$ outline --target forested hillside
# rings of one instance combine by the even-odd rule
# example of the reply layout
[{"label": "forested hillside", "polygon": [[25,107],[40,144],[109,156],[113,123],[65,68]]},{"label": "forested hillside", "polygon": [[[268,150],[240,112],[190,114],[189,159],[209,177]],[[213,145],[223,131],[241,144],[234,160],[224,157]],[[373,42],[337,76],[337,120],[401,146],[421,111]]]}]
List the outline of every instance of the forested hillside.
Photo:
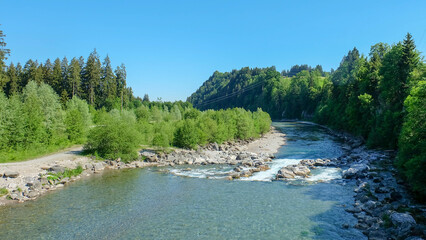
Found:
[{"label": "forested hillside", "polygon": [[367,56],[360,54],[356,48],[350,51],[343,58],[338,68],[329,74],[323,72],[321,67],[312,68],[305,65],[293,67],[290,71],[283,71],[281,75],[274,67],[262,69],[256,69],[245,68],[225,73],[216,72],[194,93],[188,99],[197,109],[219,109],[237,106],[249,109],[260,107],[269,113],[273,119],[305,119],[312,120],[339,130],[343,130],[363,138],[370,147],[376,147],[388,149],[400,149],[398,157],[398,165],[408,179],[415,190],[426,194],[426,124],[426,98],[425,94],[426,68],[423,57],[416,49],[414,41],[409,33],[403,41],[392,45],[384,43],[379,43],[372,46],[370,52]]}]

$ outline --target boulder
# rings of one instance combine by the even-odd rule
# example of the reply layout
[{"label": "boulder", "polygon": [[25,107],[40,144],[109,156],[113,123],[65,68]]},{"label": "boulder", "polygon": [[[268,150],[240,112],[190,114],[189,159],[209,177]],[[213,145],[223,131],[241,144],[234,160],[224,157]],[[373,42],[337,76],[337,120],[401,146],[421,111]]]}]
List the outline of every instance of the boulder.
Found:
[{"label": "boulder", "polygon": [[362,174],[366,172],[369,168],[366,164],[360,163],[355,163],[357,164],[352,164],[349,169],[343,171],[342,176],[343,178],[348,179],[359,177]]},{"label": "boulder", "polygon": [[294,174],[298,176],[307,177],[310,173],[310,171],[308,167],[300,165],[295,165],[297,166],[292,166],[290,169],[292,170]]},{"label": "boulder", "polygon": [[26,197],[31,198],[35,198],[40,194],[38,192],[34,191],[30,191],[26,196]]},{"label": "boulder", "polygon": [[87,170],[91,170],[93,167],[93,165],[89,163],[85,164],[83,168],[86,170],[87,168]]},{"label": "boulder", "polygon": [[290,170],[285,167],[283,167],[283,168],[279,170],[276,176],[277,179],[284,178],[290,179],[295,178],[295,174]]},{"label": "boulder", "polygon": [[7,171],[6,173],[5,171],[3,176],[7,178],[7,177],[10,178],[15,178],[19,176],[19,173],[14,171]]},{"label": "boulder", "polygon": [[393,225],[396,226],[396,231],[399,239],[400,238],[405,237],[409,234],[410,234],[411,230],[416,224],[416,222],[412,216],[406,213],[399,213],[395,212],[390,215],[390,219],[391,219]]},{"label": "boulder", "polygon": [[48,170],[55,173],[61,173],[65,171],[65,168],[61,166],[57,165],[50,167]]},{"label": "boulder", "polygon": [[352,213],[360,213],[362,211],[360,207],[351,207],[344,210],[347,212]]},{"label": "boulder", "polygon": [[397,226],[413,226],[417,223],[416,222],[414,219],[410,214],[406,213],[400,213],[394,212],[396,213],[392,213],[390,217],[393,224]]},{"label": "boulder", "polygon": [[98,162],[98,163],[93,164],[93,170],[96,172],[102,171],[104,169],[104,165],[102,163]]}]

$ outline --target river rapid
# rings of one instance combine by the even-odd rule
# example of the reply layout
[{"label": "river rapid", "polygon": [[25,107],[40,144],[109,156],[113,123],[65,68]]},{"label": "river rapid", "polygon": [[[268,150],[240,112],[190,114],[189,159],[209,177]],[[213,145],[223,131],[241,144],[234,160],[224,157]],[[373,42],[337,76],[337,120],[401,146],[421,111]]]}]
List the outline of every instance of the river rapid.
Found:
[{"label": "river rapid", "polygon": [[311,178],[286,181],[272,181],[280,168],[287,165],[294,164],[303,159],[334,158],[342,154],[340,143],[320,127],[296,122],[276,122],[272,124],[285,133],[287,144],[281,147],[274,160],[270,164],[271,170],[256,173],[251,177],[233,181],[225,180],[224,176],[232,169],[228,166],[214,165],[187,168],[188,166],[122,170],[112,170],[74,183],[62,189],[43,196],[36,200],[0,208],[0,239],[367,239],[360,231],[350,227],[357,223],[355,217],[343,210],[353,203],[353,184],[341,180],[341,170],[337,168],[320,168],[313,170]]}]

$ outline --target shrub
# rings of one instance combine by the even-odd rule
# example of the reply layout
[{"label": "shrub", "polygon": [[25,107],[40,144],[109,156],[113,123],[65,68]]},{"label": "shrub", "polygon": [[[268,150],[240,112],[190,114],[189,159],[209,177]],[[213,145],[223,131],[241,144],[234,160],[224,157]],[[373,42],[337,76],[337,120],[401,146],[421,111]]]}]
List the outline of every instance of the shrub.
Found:
[{"label": "shrub", "polygon": [[198,130],[196,126],[195,120],[191,119],[186,119],[182,121],[181,121],[178,126],[175,132],[174,145],[175,145],[182,148],[192,148],[192,149],[196,148],[199,140],[198,134]]},{"label": "shrub", "polygon": [[89,152],[96,153],[103,158],[112,159],[120,158],[124,161],[129,161],[137,159],[138,156],[137,151],[140,141],[139,133],[135,131],[136,127],[136,118],[132,112],[124,111],[121,113],[116,110],[112,110],[111,112],[100,116],[98,125],[91,130],[88,137],[88,141],[84,148]]}]

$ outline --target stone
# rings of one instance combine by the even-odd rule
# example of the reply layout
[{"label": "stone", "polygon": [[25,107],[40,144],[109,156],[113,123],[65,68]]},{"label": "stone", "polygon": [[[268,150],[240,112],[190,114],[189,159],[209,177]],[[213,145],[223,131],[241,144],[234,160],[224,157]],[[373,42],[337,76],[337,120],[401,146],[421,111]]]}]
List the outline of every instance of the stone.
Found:
[{"label": "stone", "polygon": [[292,170],[294,174],[298,176],[307,177],[310,173],[310,171],[308,167],[300,165],[296,165],[298,166],[294,166],[290,168]]},{"label": "stone", "polygon": [[39,181],[35,181],[30,187],[31,190],[40,189],[42,188],[42,183]]},{"label": "stone", "polygon": [[217,143],[216,142],[212,144],[212,149],[216,151],[219,151],[219,147]]},{"label": "stone", "polygon": [[44,170],[49,170],[50,166],[42,166],[41,169]]},{"label": "stone", "polygon": [[281,169],[280,169],[277,174],[276,177],[277,179],[284,178],[290,179],[295,178],[295,174],[290,170],[285,167]]},{"label": "stone", "polygon": [[55,173],[61,173],[65,171],[65,168],[61,166],[57,165],[50,167],[48,170]]},{"label": "stone", "polygon": [[104,170],[104,165],[102,163],[98,162],[98,163],[93,164],[93,168],[95,172],[98,172]]},{"label": "stone", "polygon": [[86,164],[85,164],[83,168],[86,170],[92,170],[93,166],[92,164],[88,163]]},{"label": "stone", "polygon": [[261,165],[257,167],[262,171],[265,171],[271,168],[269,166],[265,164],[266,165]]},{"label": "stone", "polygon": [[353,213],[360,213],[361,212],[361,208],[357,207],[353,207],[345,209],[346,212]]},{"label": "stone", "polygon": [[406,213],[399,213],[395,212],[390,215],[391,220],[394,225],[399,226],[413,226],[417,223],[416,222],[412,216],[410,214]]},{"label": "stone", "polygon": [[425,240],[423,238],[416,236],[412,236],[405,239],[406,240]]},{"label": "stone", "polygon": [[374,230],[368,233],[368,239],[371,240],[380,240],[387,239],[387,235],[386,232],[379,230]]},{"label": "stone", "polygon": [[352,164],[349,169],[343,171],[342,173],[342,177],[346,179],[349,179],[358,177],[369,169],[369,168],[366,164],[362,163],[354,163],[356,164]]},{"label": "stone", "polygon": [[26,196],[26,197],[31,198],[35,198],[40,194],[38,192],[34,191],[30,191]]},{"label": "stone", "polygon": [[16,183],[12,182],[13,183],[9,183],[7,186],[8,189],[12,191],[16,189],[18,186]]},{"label": "stone", "polygon": [[4,172],[3,176],[7,178],[15,178],[19,176],[19,173],[14,171],[6,171],[8,172]]},{"label": "stone", "polygon": [[60,183],[63,184],[65,184],[69,182],[69,178],[67,177],[62,179],[61,179]]}]

